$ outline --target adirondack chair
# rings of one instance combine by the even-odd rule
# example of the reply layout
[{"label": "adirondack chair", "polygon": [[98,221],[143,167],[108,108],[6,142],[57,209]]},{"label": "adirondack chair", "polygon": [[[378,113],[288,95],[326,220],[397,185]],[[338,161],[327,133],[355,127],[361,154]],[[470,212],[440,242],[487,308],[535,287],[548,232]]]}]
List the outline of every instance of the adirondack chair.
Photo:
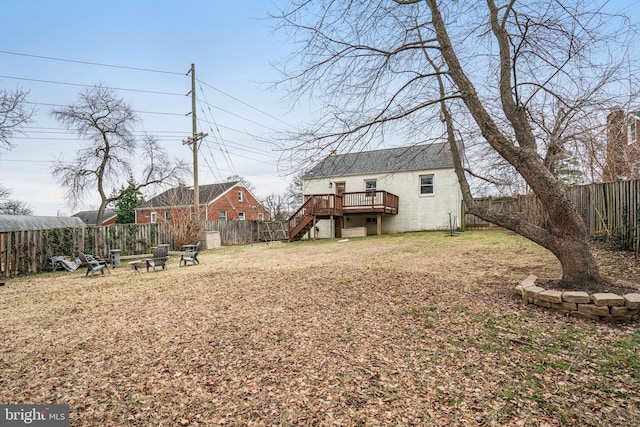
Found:
[{"label": "adirondack chair", "polygon": [[95,272],[100,271],[104,275],[105,268],[110,275],[110,271],[106,261],[101,261],[90,255],[85,254],[81,252],[79,252],[78,256],[81,262],[81,265],[86,267],[87,271],[85,277],[91,274],[92,278],[94,276]]},{"label": "adirondack chair", "polygon": [[160,246],[153,249],[153,258],[146,260],[146,267],[148,273],[150,268],[155,272],[157,267],[161,267],[163,270],[167,268],[166,263],[169,257],[168,254],[168,246]]},{"label": "adirondack chair", "polygon": [[[53,250],[51,245],[46,245],[45,250],[47,261],[47,266],[51,271],[55,272],[58,268],[62,269],[63,268],[69,271],[73,271],[78,268],[77,267],[71,258],[71,257],[63,255],[53,255]],[[75,268],[72,267],[75,265]],[[69,268],[73,268],[72,270]]]},{"label": "adirondack chair", "polygon": [[187,262],[191,262],[193,264],[199,264],[197,257],[199,252],[201,248],[201,242],[200,241],[194,246],[190,245],[181,256],[180,265],[181,267],[184,264],[186,267]]}]

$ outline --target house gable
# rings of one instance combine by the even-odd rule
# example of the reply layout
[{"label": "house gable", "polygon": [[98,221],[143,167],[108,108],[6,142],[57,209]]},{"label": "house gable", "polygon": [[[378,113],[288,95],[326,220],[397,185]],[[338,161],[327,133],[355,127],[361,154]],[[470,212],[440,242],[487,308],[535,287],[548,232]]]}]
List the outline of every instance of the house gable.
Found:
[{"label": "house gable", "polygon": [[[203,220],[219,220],[221,211],[226,212],[226,220],[235,220],[239,219],[252,220],[268,220],[268,212],[246,187],[238,181],[226,182],[228,183],[211,184],[199,186],[200,215]],[[192,218],[194,201],[193,194],[193,188],[182,185],[168,190],[155,197],[136,209],[136,223],[163,222],[183,222],[188,221]],[[242,200],[238,200],[238,191],[243,193]]]}]

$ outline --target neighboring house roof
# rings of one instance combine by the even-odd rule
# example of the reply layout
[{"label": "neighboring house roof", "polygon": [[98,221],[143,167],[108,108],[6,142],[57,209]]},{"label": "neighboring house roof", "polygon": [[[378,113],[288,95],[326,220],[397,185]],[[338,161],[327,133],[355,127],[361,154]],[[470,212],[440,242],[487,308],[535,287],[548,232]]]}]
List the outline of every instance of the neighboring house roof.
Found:
[{"label": "neighboring house roof", "polygon": [[73,217],[41,216],[13,215],[0,215],[0,232],[22,231],[37,230],[42,230],[56,228],[81,227],[85,227],[85,225],[79,218]]},{"label": "neighboring house roof", "polygon": [[330,155],[304,175],[303,179],[366,174],[371,173],[387,173],[401,171],[409,171],[448,168],[454,168],[452,155],[447,142],[438,144],[420,145],[344,154],[340,155]]},{"label": "neighboring house roof", "polygon": [[[76,217],[81,219],[85,225],[97,225],[97,220],[98,210],[92,211],[81,211],[71,216]],[[116,217],[117,213],[114,210],[106,209],[103,214],[102,222],[104,223]]]},{"label": "neighboring house roof", "polygon": [[[189,187],[182,185],[170,189],[152,198],[138,207],[136,210],[172,206],[185,206],[194,204],[194,194],[193,187]],[[199,200],[200,204],[209,204],[237,185],[242,185],[239,180],[230,182],[204,185],[199,185]]]}]

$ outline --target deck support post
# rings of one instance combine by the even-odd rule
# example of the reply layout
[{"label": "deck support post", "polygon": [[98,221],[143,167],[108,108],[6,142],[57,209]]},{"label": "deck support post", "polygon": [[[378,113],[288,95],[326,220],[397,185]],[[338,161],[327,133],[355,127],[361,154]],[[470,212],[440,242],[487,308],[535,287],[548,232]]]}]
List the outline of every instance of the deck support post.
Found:
[{"label": "deck support post", "polygon": [[317,218],[314,214],[313,221],[313,228],[312,226],[313,234],[313,240],[316,240],[317,236],[316,223],[317,225]]},{"label": "deck support post", "polygon": [[335,234],[335,224],[334,217],[332,214],[330,217],[330,235],[332,239],[336,237]]},{"label": "deck support post", "polygon": [[382,217],[379,213],[377,216],[376,226],[377,224],[377,234],[378,236],[382,234],[382,221],[381,219]]}]

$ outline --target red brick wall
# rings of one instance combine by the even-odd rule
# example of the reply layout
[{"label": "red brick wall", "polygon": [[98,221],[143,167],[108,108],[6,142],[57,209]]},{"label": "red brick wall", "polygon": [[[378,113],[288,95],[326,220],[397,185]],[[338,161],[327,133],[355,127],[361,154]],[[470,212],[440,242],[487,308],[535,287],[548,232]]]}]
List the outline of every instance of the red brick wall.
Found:
[{"label": "red brick wall", "polygon": [[[245,213],[245,220],[260,220],[259,213],[263,214],[263,220],[269,220],[268,213],[249,191],[242,187],[236,186],[221,196],[213,203],[206,206],[201,206],[200,214],[203,218],[206,213],[206,220],[220,220],[219,211],[223,210],[227,211],[227,220],[238,220],[240,211]],[[190,217],[191,207],[183,208],[169,208],[143,209],[137,210],[136,223],[141,224],[151,223],[151,212],[156,212],[156,222],[159,223],[165,222],[165,211],[171,211],[171,221],[183,222],[188,221]],[[242,201],[239,200],[238,193],[241,190],[243,194]]]},{"label": "red brick wall", "polygon": [[[222,210],[227,210],[227,220],[238,220],[240,211],[245,213],[245,220],[259,220],[259,213],[263,213],[263,219],[268,221],[269,217],[267,212],[248,190],[242,187],[236,186],[219,198],[212,204],[208,206],[208,220],[220,220],[219,212]],[[239,190],[243,192],[242,201],[239,200],[238,194]]]}]

